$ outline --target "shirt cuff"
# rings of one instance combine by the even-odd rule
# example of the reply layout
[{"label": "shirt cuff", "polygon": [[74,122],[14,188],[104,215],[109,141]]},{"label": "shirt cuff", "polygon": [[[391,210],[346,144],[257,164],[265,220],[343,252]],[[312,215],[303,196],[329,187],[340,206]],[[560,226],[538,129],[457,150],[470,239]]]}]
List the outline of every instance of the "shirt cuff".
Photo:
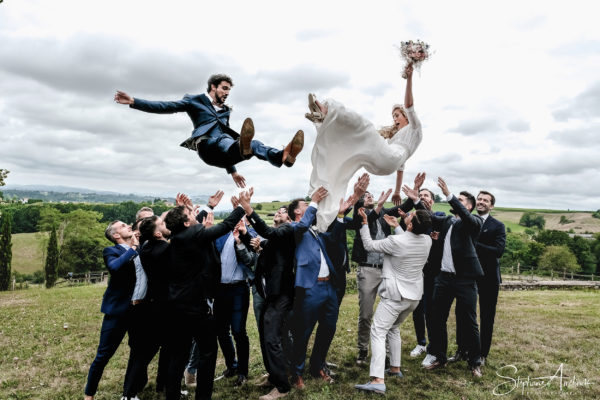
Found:
[{"label": "shirt cuff", "polygon": [[239,250],[243,250],[245,247],[246,246],[242,243],[238,243],[240,244],[236,244],[236,246]]},{"label": "shirt cuff", "polygon": [[450,201],[454,196],[451,192],[447,197],[447,201]]},{"label": "shirt cuff", "polygon": [[413,201],[414,206],[415,205],[419,204],[421,200],[420,199],[419,197],[416,201]]},{"label": "shirt cuff", "polygon": [[394,231],[396,235],[397,235],[403,232],[403,231],[401,227],[402,226],[397,226]]},{"label": "shirt cuff", "polygon": [[341,223],[344,223],[344,219],[339,217],[337,217],[336,220]]},{"label": "shirt cuff", "polygon": [[312,208],[318,209],[318,203],[312,201],[309,203],[309,207],[314,207]]},{"label": "shirt cuff", "polygon": [[207,213],[211,213],[214,211],[211,209],[206,205],[205,205],[201,207],[201,211],[206,211]]}]

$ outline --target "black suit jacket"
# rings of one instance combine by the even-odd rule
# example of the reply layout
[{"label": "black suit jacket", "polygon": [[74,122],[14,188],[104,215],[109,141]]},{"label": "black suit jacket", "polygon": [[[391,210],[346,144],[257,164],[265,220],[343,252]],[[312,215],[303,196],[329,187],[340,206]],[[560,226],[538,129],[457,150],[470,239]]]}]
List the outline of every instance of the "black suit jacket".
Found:
[{"label": "black suit jacket", "polygon": [[[391,233],[391,230],[389,226],[382,217],[385,215],[391,215],[397,218],[400,216],[398,211],[399,209],[406,213],[410,211],[415,206],[411,199],[408,199],[399,206],[395,206],[389,209],[383,208],[378,214],[373,211],[369,213],[367,218],[369,229],[372,239],[375,239],[377,232],[376,223],[379,219],[382,230],[387,238]],[[367,262],[367,252],[364,248],[360,234],[360,230],[362,223],[362,219],[358,213],[358,209],[363,206],[362,200],[359,201],[354,209],[353,221],[354,221],[355,236],[352,253],[352,261],[359,263]]]},{"label": "black suit jacket", "polygon": [[230,215],[222,222],[209,228],[205,228],[202,224],[194,225],[176,234],[171,238],[170,249],[169,293],[168,300],[172,307],[183,313],[197,315],[205,315],[208,311],[207,299],[213,299],[221,278],[221,267],[220,258],[213,241],[233,230],[235,226],[245,213],[241,207],[236,207]]},{"label": "black suit jacket", "polygon": [[288,223],[275,227],[269,227],[260,217],[257,213],[253,212],[247,219],[259,235],[267,240],[261,253],[258,259],[255,275],[255,280],[258,285],[262,285],[262,278],[265,278],[264,293],[267,296],[276,296],[282,294],[292,295],[294,291],[294,266],[295,242],[294,231],[292,225]]},{"label": "black suit jacket", "polygon": [[140,258],[143,267],[148,279],[148,286],[146,299],[153,301],[166,302],[168,295],[168,278],[170,258],[170,247],[168,242],[164,240],[158,240],[152,239],[145,242],[140,249]]},{"label": "black suit jacket", "polygon": [[505,225],[490,215],[485,221],[478,236],[476,244],[476,251],[485,276],[485,280],[491,282],[498,283],[502,282],[501,277],[499,260],[504,251],[506,239]]},{"label": "black suit jacket", "polygon": [[449,202],[453,209],[457,211],[459,218],[448,216],[443,217],[432,215],[433,229],[440,232],[439,239],[442,245],[442,252],[444,242],[449,229],[453,226],[450,241],[453,261],[457,277],[476,278],[484,275],[475,249],[475,243],[484,221],[477,215],[471,214],[460,202],[456,196],[453,196]]}]

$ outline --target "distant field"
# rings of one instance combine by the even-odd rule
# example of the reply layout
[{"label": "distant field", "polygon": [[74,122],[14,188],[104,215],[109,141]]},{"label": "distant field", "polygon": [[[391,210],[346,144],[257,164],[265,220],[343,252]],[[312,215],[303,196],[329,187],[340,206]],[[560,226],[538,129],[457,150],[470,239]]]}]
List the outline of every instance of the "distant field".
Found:
[{"label": "distant field", "polygon": [[12,265],[12,270],[25,274],[30,274],[37,270],[43,269],[44,265],[42,250],[40,243],[43,238],[42,234],[38,233],[21,233],[21,234],[12,234],[12,250],[13,254]]}]

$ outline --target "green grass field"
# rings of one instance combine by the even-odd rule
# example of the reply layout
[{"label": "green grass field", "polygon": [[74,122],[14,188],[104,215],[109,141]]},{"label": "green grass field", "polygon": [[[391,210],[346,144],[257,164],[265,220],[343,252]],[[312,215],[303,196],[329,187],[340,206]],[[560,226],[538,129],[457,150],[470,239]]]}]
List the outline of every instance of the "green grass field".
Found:
[{"label": "green grass field", "polygon": [[42,247],[40,244],[43,238],[42,233],[21,233],[21,234],[12,234],[12,249],[13,253],[12,266],[13,270],[23,274],[30,274],[37,270],[42,270],[44,267],[44,257],[42,253]]},{"label": "green grass field", "polygon": [[[500,296],[494,342],[482,380],[475,382],[465,364],[452,365],[443,370],[427,371],[420,368],[420,359],[410,359],[408,354],[415,344],[412,320],[408,318],[400,329],[403,342],[402,380],[386,379],[389,399],[600,399],[600,292],[581,291],[529,291],[501,292]],[[99,285],[57,289],[37,289],[0,293],[0,399],[49,399],[64,400],[81,399],[89,365],[93,359],[98,341],[102,315],[99,311],[104,286]],[[342,305],[336,334],[328,357],[329,361],[339,364],[337,381],[332,386],[307,378],[307,388],[303,392],[293,391],[288,399],[368,399],[379,398],[357,392],[352,385],[368,381],[368,367],[355,366],[356,346],[357,295],[347,295]],[[96,400],[120,399],[128,352],[125,340],[106,368]],[[250,385],[234,390],[231,380],[222,379],[215,383],[214,399],[256,399],[267,391]],[[251,342],[250,379],[258,378],[263,372],[254,317],[250,309],[247,327]],[[139,396],[141,400],[162,399],[154,391],[155,359],[150,368],[150,384]],[[450,352],[454,351],[454,320],[452,316],[449,325]],[[219,355],[217,372],[224,370],[223,360]],[[571,387],[560,386],[560,366],[563,384],[571,382]],[[549,377],[541,387],[539,377]],[[517,371],[504,367],[513,365]],[[529,387],[524,384],[529,376]],[[505,395],[494,396],[494,391]],[[518,376],[521,384],[515,384]]]}]

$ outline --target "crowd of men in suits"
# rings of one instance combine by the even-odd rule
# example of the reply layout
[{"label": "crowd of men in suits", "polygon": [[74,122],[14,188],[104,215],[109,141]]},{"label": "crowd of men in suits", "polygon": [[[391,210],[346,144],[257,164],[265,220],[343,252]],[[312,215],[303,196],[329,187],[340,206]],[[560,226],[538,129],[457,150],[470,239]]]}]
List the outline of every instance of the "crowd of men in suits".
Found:
[{"label": "crowd of men in suits", "polygon": [[[247,385],[250,344],[246,330],[247,313],[252,296],[266,374],[258,384],[271,390],[259,399],[270,400],[286,396],[292,388],[303,390],[308,341],[317,325],[308,368],[309,375],[328,383],[334,383],[327,356],[335,331],[351,260],[356,263],[359,296],[357,365],[366,364],[371,343],[370,381],[355,388],[385,394],[385,377],[401,378],[399,325],[412,312],[418,344],[410,356],[426,355],[422,366],[427,369],[443,368],[449,361],[466,360],[474,376],[479,378],[490,349],[500,277],[498,260],[504,250],[505,226],[489,214],[496,200],[492,194],[482,190],[476,198],[465,190],[455,197],[441,177],[437,182],[451,207],[451,216],[432,211],[435,195],[423,186],[425,173],[416,176],[413,187],[403,186],[407,200],[389,209],[383,206],[392,191],[383,192],[376,203],[368,191],[369,175],[360,176],[349,199],[340,199],[339,213],[325,233],[314,229],[317,206],[329,193],[322,187],[314,192],[309,202],[299,198],[276,211],[271,227],[251,207],[253,188],[230,198],[234,209],[222,222],[215,224],[213,211],[224,195],[218,190],[201,209],[186,196],[178,194],[175,207],[158,217],[148,208],[140,209],[133,227],[121,221],[111,221],[104,234],[115,245],[104,249],[103,256],[111,276],[100,308],[104,315],[97,354],[89,370],[84,399],[92,400],[105,367],[127,333],[130,353],[124,380],[122,399],[135,399],[148,382],[148,364],[159,353],[156,390],[165,392],[167,400],[181,398],[182,381],[196,388],[195,399],[210,399],[212,395],[218,348],[222,349],[227,369],[221,375],[235,378],[233,385]],[[447,318],[455,298],[458,352],[447,360]],[[356,233],[351,258],[348,252],[346,232],[353,229]],[[481,331],[477,319],[477,298],[480,305]],[[377,294],[381,298],[375,313],[373,309]],[[389,359],[389,369],[385,370],[386,354]]]}]

